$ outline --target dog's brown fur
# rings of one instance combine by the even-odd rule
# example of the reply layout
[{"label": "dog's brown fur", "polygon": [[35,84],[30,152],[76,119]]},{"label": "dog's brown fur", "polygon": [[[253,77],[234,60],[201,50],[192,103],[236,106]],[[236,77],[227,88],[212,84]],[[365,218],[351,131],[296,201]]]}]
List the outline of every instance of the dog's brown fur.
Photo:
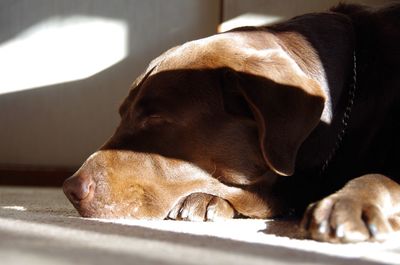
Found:
[{"label": "dog's brown fur", "polygon": [[[329,12],[304,15],[270,27],[246,27],[183,44],[168,51],[153,61],[143,75],[137,79],[120,109],[121,123],[114,134],[103,147],[89,158],[72,178],[65,182],[64,191],[82,216],[95,217],[129,217],[141,219],[154,219],[215,220],[240,216],[255,218],[267,218],[286,213],[291,208],[301,211],[308,203],[329,196],[307,209],[302,225],[313,239],[336,242],[349,242],[373,239],[382,240],[397,227],[400,209],[400,186],[394,181],[399,180],[399,140],[400,76],[400,5],[376,11],[353,5],[341,5]],[[357,77],[354,103],[350,91],[354,77]],[[351,107],[351,116],[344,119],[345,109]],[[343,139],[337,140],[342,131],[346,132]]]}]

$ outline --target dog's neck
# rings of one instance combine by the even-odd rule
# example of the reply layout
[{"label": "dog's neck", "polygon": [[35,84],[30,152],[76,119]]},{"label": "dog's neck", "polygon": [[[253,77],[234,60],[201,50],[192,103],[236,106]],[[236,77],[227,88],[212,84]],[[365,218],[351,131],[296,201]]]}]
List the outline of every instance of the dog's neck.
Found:
[{"label": "dog's neck", "polygon": [[352,23],[343,17],[328,13],[320,15],[321,22],[316,26],[313,17],[302,17],[296,18],[295,28],[278,26],[273,28],[274,33],[280,40],[281,45],[298,64],[307,76],[317,81],[325,95],[325,105],[318,124],[302,145],[297,155],[296,172],[311,172],[316,175],[325,170],[334,156],[344,136],[354,98],[354,83],[356,64],[354,52],[354,31]]},{"label": "dog's neck", "polygon": [[[342,62],[344,64],[337,67],[348,69],[349,76],[342,83],[338,83],[327,87],[326,94],[327,99],[325,103],[325,107],[319,123],[302,145],[298,153],[296,171],[307,172],[311,170],[313,174],[322,175],[327,169],[331,161],[334,157],[342,143],[350,118],[356,93],[357,83],[357,64],[355,54],[353,54],[351,63]],[[316,150],[315,146],[319,146]]]}]

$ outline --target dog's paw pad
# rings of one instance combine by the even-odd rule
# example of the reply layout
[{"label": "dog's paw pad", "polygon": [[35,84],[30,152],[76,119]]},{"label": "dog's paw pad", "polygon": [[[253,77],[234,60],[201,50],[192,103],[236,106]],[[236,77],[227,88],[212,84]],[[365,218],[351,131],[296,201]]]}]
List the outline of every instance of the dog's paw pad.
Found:
[{"label": "dog's paw pad", "polygon": [[310,238],[321,241],[333,242],[334,243],[339,242],[346,243],[368,241],[381,241],[385,240],[392,230],[391,226],[388,219],[377,206],[364,202],[364,201],[335,194],[309,206],[302,221],[302,228],[306,231]]},{"label": "dog's paw pad", "polygon": [[218,221],[222,220],[231,219],[235,216],[235,211],[231,205],[225,200],[218,197],[213,197],[209,203],[207,207],[206,218],[207,221]]},{"label": "dog's paw pad", "polygon": [[227,219],[230,219],[234,217],[235,212],[231,205],[225,200],[219,197],[208,194],[202,193],[194,193],[179,201],[169,213],[168,218],[176,220],[199,221],[215,221]]}]

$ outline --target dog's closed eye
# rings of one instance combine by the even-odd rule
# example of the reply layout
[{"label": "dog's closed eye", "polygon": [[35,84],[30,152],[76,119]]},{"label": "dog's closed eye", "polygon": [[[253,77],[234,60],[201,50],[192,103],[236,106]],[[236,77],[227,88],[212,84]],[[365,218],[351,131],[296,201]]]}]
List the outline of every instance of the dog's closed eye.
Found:
[{"label": "dog's closed eye", "polygon": [[163,124],[168,122],[169,121],[166,117],[159,114],[153,114],[146,116],[142,118],[141,122],[141,126],[144,127],[154,126]]}]

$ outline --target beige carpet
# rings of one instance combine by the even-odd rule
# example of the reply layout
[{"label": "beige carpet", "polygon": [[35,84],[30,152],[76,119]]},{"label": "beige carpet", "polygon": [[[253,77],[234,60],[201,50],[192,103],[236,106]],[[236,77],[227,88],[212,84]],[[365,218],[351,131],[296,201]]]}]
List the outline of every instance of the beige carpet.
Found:
[{"label": "beige carpet", "polygon": [[249,220],[235,220],[217,223],[196,223],[177,221],[141,221],[119,220],[100,220],[80,218],[66,199],[60,189],[45,189],[0,187],[0,265],[15,264],[176,264],[337,264],[400,264],[400,234],[395,235],[388,242],[339,245],[302,240],[295,221]]}]

